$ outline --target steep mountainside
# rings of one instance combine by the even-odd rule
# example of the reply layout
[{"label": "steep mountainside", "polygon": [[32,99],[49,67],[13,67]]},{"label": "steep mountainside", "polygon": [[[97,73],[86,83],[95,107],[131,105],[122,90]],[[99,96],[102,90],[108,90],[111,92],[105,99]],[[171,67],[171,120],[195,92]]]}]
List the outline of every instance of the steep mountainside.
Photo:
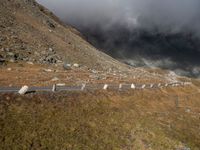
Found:
[{"label": "steep mountainside", "polygon": [[[7,64],[7,66],[1,66],[0,74],[1,72],[0,81],[1,85],[21,85],[25,84],[34,85],[51,85],[54,83],[62,82],[66,84],[72,84],[89,83],[93,82],[104,83],[123,82],[127,83],[131,82],[139,83],[175,82],[179,79],[174,73],[166,71],[150,70],[142,68],[134,68],[120,62],[105,54],[94,47],[85,40],[81,33],[80,33],[75,29],[70,26],[64,24],[51,12],[39,4],[34,0],[0,0],[0,64]],[[63,70],[63,64],[71,65],[73,66],[68,69]],[[73,64],[78,64],[78,67],[74,67]],[[112,37],[114,41],[116,38]],[[120,43],[118,42],[116,46]]]},{"label": "steep mountainside", "polygon": [[80,33],[76,30],[70,26],[66,26],[60,22],[58,18],[49,11],[42,6],[38,4],[33,0],[0,0],[0,57],[1,61],[5,60],[10,62],[21,61],[27,61],[35,63],[44,64],[62,64],[63,62],[72,63],[78,63],[87,66],[91,68],[106,69],[111,68],[126,68],[126,66],[116,61],[110,57],[96,49],[82,38]]},{"label": "steep mountainside", "polygon": [[116,59],[120,59],[127,63],[139,67],[137,66],[159,67],[163,69],[169,69],[175,71],[180,74],[194,77],[200,77],[200,63],[199,59],[200,55],[200,39],[194,32],[190,31],[183,31],[183,30],[175,32],[163,32],[156,30],[150,30],[142,28],[127,29],[126,27],[116,25],[115,27],[107,29],[102,29],[102,26],[97,27],[95,26],[86,28],[80,27],[81,32],[86,36],[91,43],[100,49],[103,49],[105,53],[107,53]]}]

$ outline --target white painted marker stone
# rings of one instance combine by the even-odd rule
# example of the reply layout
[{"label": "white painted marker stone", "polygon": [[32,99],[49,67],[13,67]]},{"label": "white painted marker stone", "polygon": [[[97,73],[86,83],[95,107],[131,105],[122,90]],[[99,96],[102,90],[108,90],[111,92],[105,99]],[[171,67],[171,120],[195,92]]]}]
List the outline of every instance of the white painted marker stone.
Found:
[{"label": "white painted marker stone", "polygon": [[150,88],[153,88],[154,84],[152,84],[151,83]]},{"label": "white painted marker stone", "polygon": [[135,89],[136,88],[134,84],[131,84],[131,89]]},{"label": "white painted marker stone", "polygon": [[28,90],[29,89],[28,86],[24,86],[17,92],[21,95],[27,94],[26,93]]},{"label": "white painted marker stone", "polygon": [[108,86],[106,83],[103,88],[103,90],[107,90]]},{"label": "white painted marker stone", "polygon": [[85,89],[86,85],[87,84],[83,84],[81,88],[82,91]]},{"label": "white painted marker stone", "polygon": [[145,83],[144,86],[143,84],[141,88],[144,89],[146,87]]},{"label": "white painted marker stone", "polygon": [[56,90],[56,84],[54,84],[52,88],[52,92],[55,92]]},{"label": "white painted marker stone", "polygon": [[122,84],[120,84],[119,87],[120,90],[122,88]]}]

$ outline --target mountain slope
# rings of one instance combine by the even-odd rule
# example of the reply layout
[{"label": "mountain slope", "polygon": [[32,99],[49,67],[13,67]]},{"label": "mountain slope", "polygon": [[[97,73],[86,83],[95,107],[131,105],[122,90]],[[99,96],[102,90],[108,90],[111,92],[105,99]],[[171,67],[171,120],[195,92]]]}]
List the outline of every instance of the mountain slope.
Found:
[{"label": "mountain slope", "polygon": [[38,4],[33,0],[0,0],[1,5],[0,6],[0,55],[2,58],[12,62],[16,61],[29,61],[37,63],[42,63],[52,64],[65,62],[70,63],[78,63],[92,68],[105,69],[123,67],[121,68],[126,68],[126,66],[116,61],[102,52],[100,52],[82,38],[80,33],[72,27],[63,25],[58,18],[42,6]]},{"label": "mountain slope", "polygon": [[79,27],[80,31],[86,36],[91,43],[100,49],[104,49],[104,52],[117,59],[120,59],[127,63],[137,67],[139,66],[158,67],[164,69],[168,69],[172,70],[181,75],[192,77],[199,77],[200,73],[200,61],[199,63],[200,51],[199,49],[200,45],[200,38],[195,33],[191,31],[183,30],[175,32],[168,32],[146,29],[141,27],[130,29],[126,27],[118,25],[114,26],[104,30],[104,26],[91,26],[87,28]]},{"label": "mountain slope", "polygon": [[[0,79],[1,85],[21,85],[25,84],[36,85],[51,85],[54,83],[61,82],[68,84],[69,82],[75,84],[92,82],[95,81],[99,83],[99,80],[104,83],[117,82],[147,83],[168,82],[176,81],[177,76],[171,76],[170,72],[163,71],[159,74],[157,70],[149,70],[141,68],[132,68],[116,60],[100,51],[87,42],[77,30],[67,25],[64,25],[55,15],[45,8],[37,3],[35,0],[0,0],[0,65],[4,60],[10,64],[12,64],[5,67],[1,67],[0,71],[1,75]],[[63,63],[72,64],[78,63],[81,67],[75,69],[75,70],[63,72]],[[35,65],[30,67],[23,64],[27,62]],[[50,68],[52,73],[48,73],[43,70],[49,70],[45,68]],[[55,77],[61,79],[56,82],[54,82]],[[13,76],[13,74],[20,74],[20,76]],[[43,65],[38,67],[37,65]],[[100,73],[97,71],[103,71]]]}]

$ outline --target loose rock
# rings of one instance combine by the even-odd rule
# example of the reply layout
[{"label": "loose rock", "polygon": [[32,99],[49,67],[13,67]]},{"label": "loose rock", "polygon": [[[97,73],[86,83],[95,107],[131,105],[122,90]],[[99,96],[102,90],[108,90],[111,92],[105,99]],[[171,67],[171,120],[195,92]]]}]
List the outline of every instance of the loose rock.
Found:
[{"label": "loose rock", "polygon": [[59,81],[59,78],[55,77],[50,81],[54,81],[52,82],[56,81]]},{"label": "loose rock", "polygon": [[32,62],[27,62],[27,64],[31,65],[35,64]]},{"label": "loose rock", "polygon": [[45,72],[53,72],[53,70],[49,69],[44,69]]},{"label": "loose rock", "polygon": [[73,64],[74,67],[79,68],[80,66],[81,65],[74,63],[76,64]]},{"label": "loose rock", "polygon": [[63,66],[64,69],[67,70],[71,70],[71,64],[64,63]]},{"label": "loose rock", "polygon": [[55,28],[55,26],[51,21],[47,20],[47,25],[51,28]]}]

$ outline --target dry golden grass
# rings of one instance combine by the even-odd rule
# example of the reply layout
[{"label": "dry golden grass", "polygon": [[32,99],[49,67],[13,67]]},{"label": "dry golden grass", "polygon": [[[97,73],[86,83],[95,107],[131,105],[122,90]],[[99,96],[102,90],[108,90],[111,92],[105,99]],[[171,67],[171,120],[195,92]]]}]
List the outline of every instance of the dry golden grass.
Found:
[{"label": "dry golden grass", "polygon": [[114,91],[101,92],[101,91],[77,93],[78,92],[67,92],[51,94],[45,93],[33,94],[22,96],[4,94],[0,96],[0,145],[0,149],[88,149],[122,149],[127,150],[131,149],[144,150],[169,150],[187,147],[196,150],[200,149],[200,139],[199,116],[200,110],[198,109],[200,105],[198,98],[191,96],[186,104],[181,97],[178,105],[182,107],[177,107],[176,100],[176,95],[183,97],[186,90],[189,94],[194,93],[198,90],[192,87],[188,88],[181,88],[157,90],[131,91],[122,92]]},{"label": "dry golden grass", "polygon": [[[136,74],[136,69],[129,70],[128,72],[116,73],[113,75],[115,73],[111,73],[104,71],[95,74],[88,70],[88,67],[84,66],[70,70],[64,70],[62,66],[62,65],[55,66],[53,65],[45,65],[37,64],[31,65],[24,62],[20,62],[16,63],[9,63],[5,65],[0,66],[0,85],[3,86],[21,86],[25,85],[34,86],[51,86],[56,83],[64,83],[67,85],[81,85],[82,83],[99,84],[110,84],[129,83],[127,84],[136,83],[142,84],[159,83],[163,83],[167,82],[165,78],[164,77],[160,79],[155,76],[155,78],[152,74],[150,78],[142,76],[146,73],[141,73],[139,70]],[[55,76],[56,77],[60,80],[56,81],[52,81],[52,80]],[[136,76],[138,72],[142,75],[135,78],[135,76]],[[51,71],[52,72],[47,72],[43,70],[50,69]],[[93,76],[102,77],[99,79],[91,76]],[[125,73],[125,77],[120,75]],[[8,70],[8,68],[10,69],[12,70]]]}]

